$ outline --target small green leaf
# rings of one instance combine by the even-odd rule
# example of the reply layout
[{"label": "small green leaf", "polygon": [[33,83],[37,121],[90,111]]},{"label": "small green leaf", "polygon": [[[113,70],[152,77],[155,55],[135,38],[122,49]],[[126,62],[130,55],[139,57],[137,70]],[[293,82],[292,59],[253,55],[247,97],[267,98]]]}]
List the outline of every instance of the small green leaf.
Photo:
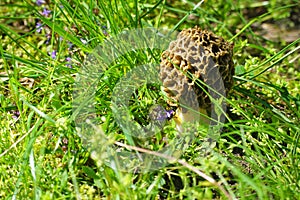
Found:
[{"label": "small green leaf", "polygon": [[95,179],[100,179],[100,177],[96,174],[92,168],[85,166],[83,166],[82,169],[88,176],[89,177]]}]

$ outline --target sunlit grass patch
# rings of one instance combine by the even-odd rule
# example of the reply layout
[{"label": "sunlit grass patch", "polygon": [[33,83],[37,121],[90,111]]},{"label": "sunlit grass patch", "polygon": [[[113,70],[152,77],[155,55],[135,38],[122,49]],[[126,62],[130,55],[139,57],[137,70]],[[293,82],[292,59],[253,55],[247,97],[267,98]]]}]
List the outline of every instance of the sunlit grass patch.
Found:
[{"label": "sunlit grass patch", "polygon": [[[299,31],[295,15],[299,14],[298,1],[277,2],[273,1],[256,2],[240,1],[235,2],[205,1],[195,9],[199,2],[193,1],[90,1],[86,2],[74,1],[30,1],[20,2],[6,0],[0,3],[0,134],[0,198],[7,199],[92,199],[98,198],[135,199],[227,199],[228,197],[242,199],[270,199],[298,198],[300,193],[299,172],[299,128],[300,108],[299,37],[289,41],[293,37],[272,37],[264,32],[266,26],[282,24],[287,30]],[[131,172],[123,172],[113,167],[92,159],[90,146],[86,145],[81,130],[76,127],[76,114],[73,110],[74,84],[90,53],[107,39],[119,34],[125,30],[152,27],[179,31],[195,25],[210,30],[234,43],[234,62],[236,67],[235,86],[227,96],[227,120],[223,125],[222,133],[212,153],[205,155],[200,148],[206,133],[202,127],[198,127],[194,137],[178,160],[172,158],[168,159],[169,164],[158,170],[142,174]],[[90,100],[95,107],[96,112],[93,119],[97,122],[95,129],[103,131],[107,140],[101,140],[104,150],[111,145],[133,152],[139,151],[119,144],[131,145],[137,147],[147,147],[149,153],[164,147],[177,138],[175,123],[167,118],[161,132],[154,135],[148,140],[132,139],[119,125],[114,114],[112,98],[117,85],[138,66],[148,63],[159,63],[162,50],[139,49],[131,51],[110,63],[99,75],[94,98]],[[144,84],[131,93],[128,106],[131,118],[141,125],[147,127],[151,118],[152,106],[158,104],[169,110],[159,84]],[[209,177],[221,185],[214,184]],[[197,170],[203,172],[202,177]]]}]

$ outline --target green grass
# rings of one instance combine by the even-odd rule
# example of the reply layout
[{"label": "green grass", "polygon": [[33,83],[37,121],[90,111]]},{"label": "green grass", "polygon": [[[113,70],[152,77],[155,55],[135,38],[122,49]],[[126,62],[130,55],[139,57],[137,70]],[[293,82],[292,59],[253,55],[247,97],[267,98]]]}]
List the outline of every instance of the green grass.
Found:
[{"label": "green grass", "polygon": [[[246,0],[234,1],[205,1],[199,6],[198,1],[146,0],[89,1],[85,3],[75,0],[71,2],[60,0],[38,6],[32,1],[18,1],[4,0],[0,5],[0,134],[0,199],[229,199],[298,199],[300,192],[300,150],[299,146],[300,132],[300,71],[299,49],[300,37],[296,38],[291,42],[287,42],[284,37],[279,40],[265,38],[263,24],[283,25],[286,30],[298,30],[299,37],[299,27],[291,16],[293,12],[299,14],[299,6],[296,1],[271,1],[255,2]],[[151,63],[159,63],[161,49],[136,49],[93,69],[99,70],[87,75],[98,77],[95,85],[86,81],[86,90],[77,91],[76,82],[80,74],[84,78],[83,69],[89,65],[85,61],[97,46],[127,30],[151,27],[179,31],[196,25],[211,31],[234,43],[234,62],[236,67],[235,86],[227,97],[227,119],[223,126],[222,133],[213,152],[204,156],[200,148],[206,129],[200,129],[184,152],[178,160],[168,157],[169,164],[160,169],[144,173],[136,173],[132,171],[121,171],[117,164],[114,169],[104,164],[107,157],[107,149],[112,146],[122,149],[134,146],[147,148],[146,154],[153,154],[156,159],[164,155],[158,154],[157,150],[165,146],[167,142],[177,144],[173,121],[166,122],[162,132],[158,133],[150,140],[138,140],[122,129],[118,124],[123,119],[117,119],[114,113],[113,99],[128,82],[120,82],[140,65]],[[131,111],[125,120],[131,118],[143,125],[147,125],[149,121],[148,111],[154,103],[158,103],[166,106],[165,98],[156,84],[141,87],[131,95],[128,107]],[[93,99],[85,100],[95,104],[96,115],[83,116],[80,120],[74,109],[74,94],[80,95],[84,99],[89,87],[96,90]],[[78,121],[87,119],[97,123],[93,126],[83,125],[79,130]],[[42,15],[43,7],[52,11],[48,17]],[[43,30],[37,32],[37,22],[42,24]],[[97,130],[98,135],[89,135],[87,131]],[[124,83],[119,90],[114,90],[120,83]],[[135,165],[129,158],[127,164]],[[133,149],[135,153],[144,149]],[[50,57],[56,51],[56,58]],[[280,36],[289,35],[287,31]]]}]

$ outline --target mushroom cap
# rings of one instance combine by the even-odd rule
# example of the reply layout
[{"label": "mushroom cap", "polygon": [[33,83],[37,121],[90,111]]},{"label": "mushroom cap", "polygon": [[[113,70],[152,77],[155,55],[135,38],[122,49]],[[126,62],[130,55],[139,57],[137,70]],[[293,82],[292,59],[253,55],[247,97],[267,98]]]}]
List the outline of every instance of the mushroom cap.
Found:
[{"label": "mushroom cap", "polygon": [[179,104],[186,104],[193,108],[198,108],[205,110],[209,113],[212,105],[210,98],[215,96],[208,90],[211,86],[219,93],[224,96],[226,95],[233,85],[234,66],[232,58],[233,54],[233,44],[227,42],[222,38],[206,30],[202,30],[197,27],[196,27],[183,30],[179,33],[176,40],[171,42],[167,50],[163,52],[161,59],[159,75],[163,85],[163,90],[166,94],[168,98],[167,102],[170,107],[179,107]]}]

